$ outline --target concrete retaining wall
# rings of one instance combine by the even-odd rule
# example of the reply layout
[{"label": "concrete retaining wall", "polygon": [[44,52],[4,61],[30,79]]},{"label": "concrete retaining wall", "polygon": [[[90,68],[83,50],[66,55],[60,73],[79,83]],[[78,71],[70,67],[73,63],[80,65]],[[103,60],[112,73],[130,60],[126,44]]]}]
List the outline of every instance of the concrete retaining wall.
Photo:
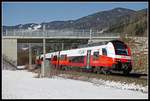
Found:
[{"label": "concrete retaining wall", "polygon": [[8,60],[12,60],[15,65],[17,66],[17,39],[2,39],[2,55],[4,55],[8,58],[10,59]]}]

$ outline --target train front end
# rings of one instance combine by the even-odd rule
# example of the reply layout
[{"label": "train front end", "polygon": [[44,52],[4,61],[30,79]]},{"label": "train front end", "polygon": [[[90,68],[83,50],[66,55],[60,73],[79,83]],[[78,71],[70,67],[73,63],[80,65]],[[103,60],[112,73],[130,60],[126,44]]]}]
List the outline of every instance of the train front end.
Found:
[{"label": "train front end", "polygon": [[116,41],[112,41],[113,47],[114,45],[115,55],[114,60],[115,64],[113,64],[112,68],[114,69],[112,70],[122,71],[124,75],[125,74],[129,74],[130,73],[132,69],[132,65],[131,52],[130,48],[123,42],[118,40],[114,40]]}]

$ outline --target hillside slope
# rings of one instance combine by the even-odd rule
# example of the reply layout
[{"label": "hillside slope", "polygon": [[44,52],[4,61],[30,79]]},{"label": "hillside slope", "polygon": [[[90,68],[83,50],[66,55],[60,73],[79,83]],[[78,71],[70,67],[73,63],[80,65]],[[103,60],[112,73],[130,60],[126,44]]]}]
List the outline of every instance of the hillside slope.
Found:
[{"label": "hillside slope", "polygon": [[75,29],[90,29],[103,31],[108,32],[126,33],[130,35],[146,36],[147,30],[147,9],[143,9],[138,11],[130,10],[132,9],[122,8],[113,8],[115,9],[105,11],[101,11],[75,20],[61,21],[44,22],[39,24],[35,23],[21,24],[14,26],[3,26],[3,31],[11,29],[19,29],[36,30],[43,29],[43,25],[44,25],[46,29],[58,29],[56,30],[65,29],[70,29],[68,30]]}]

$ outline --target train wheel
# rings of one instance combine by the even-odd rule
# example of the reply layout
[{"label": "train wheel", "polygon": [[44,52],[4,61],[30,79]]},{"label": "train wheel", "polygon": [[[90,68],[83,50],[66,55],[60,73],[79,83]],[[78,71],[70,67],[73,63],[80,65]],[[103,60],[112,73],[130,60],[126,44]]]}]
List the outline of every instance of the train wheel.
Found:
[{"label": "train wheel", "polygon": [[98,74],[102,74],[103,73],[102,70],[103,67],[95,67],[94,72]]},{"label": "train wheel", "polygon": [[64,71],[67,69],[65,68],[67,67],[63,66],[62,65],[61,70],[65,70]]},{"label": "train wheel", "polygon": [[123,70],[123,74],[125,75],[129,75],[130,71],[128,70]]},{"label": "train wheel", "polygon": [[131,68],[129,68],[127,64],[122,65],[123,67],[123,74],[125,75],[129,75],[129,74],[131,70]]},{"label": "train wheel", "polygon": [[102,74],[111,74],[111,72],[108,68],[104,67],[100,67],[102,68],[100,69]]},{"label": "train wheel", "polygon": [[107,72],[103,66],[101,69],[101,73],[103,74],[107,74]]},{"label": "train wheel", "polygon": [[99,72],[98,68],[99,67],[94,67],[93,70],[94,73],[98,74],[99,73],[98,70]]},{"label": "train wheel", "polygon": [[60,65],[60,70],[64,70],[64,66]]},{"label": "train wheel", "polygon": [[94,69],[96,68],[93,66],[92,65],[91,72],[95,73]]},{"label": "train wheel", "polygon": [[64,67],[65,71],[68,71],[70,69],[68,68],[70,67],[66,66]]}]

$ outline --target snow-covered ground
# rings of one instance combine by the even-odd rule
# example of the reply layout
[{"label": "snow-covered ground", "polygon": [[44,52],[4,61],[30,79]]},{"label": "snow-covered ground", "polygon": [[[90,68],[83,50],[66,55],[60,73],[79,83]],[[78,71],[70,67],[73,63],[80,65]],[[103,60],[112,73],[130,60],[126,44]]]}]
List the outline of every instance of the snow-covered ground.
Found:
[{"label": "snow-covered ground", "polygon": [[37,98],[44,99],[76,99],[74,98],[81,99],[126,99],[148,99],[148,93],[144,93],[137,91],[127,90],[119,89],[102,85],[97,86],[92,83],[83,81],[74,80],[61,78],[62,77],[48,78],[35,78],[36,74],[29,72],[28,72],[25,70],[10,71],[8,70],[2,70],[2,98],[5,99],[39,99]]}]

